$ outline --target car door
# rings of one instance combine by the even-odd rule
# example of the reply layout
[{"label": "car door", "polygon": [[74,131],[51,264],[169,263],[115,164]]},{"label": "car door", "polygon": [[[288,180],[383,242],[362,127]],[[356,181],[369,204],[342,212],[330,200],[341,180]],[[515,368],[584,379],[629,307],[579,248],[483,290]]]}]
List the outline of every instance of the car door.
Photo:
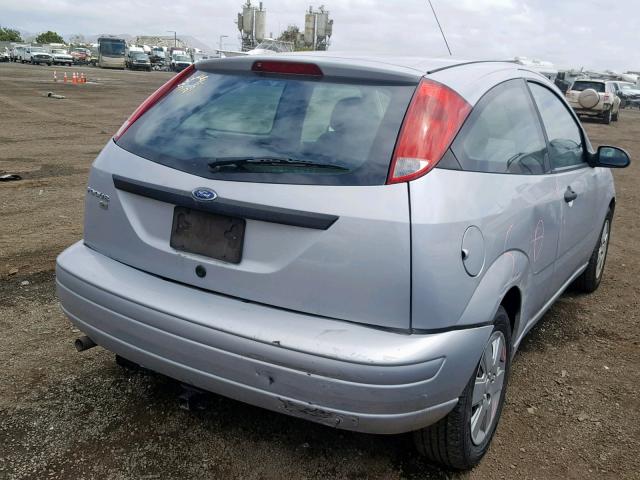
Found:
[{"label": "car door", "polygon": [[549,88],[541,84],[529,81],[529,86],[541,116],[549,147],[549,157],[558,195],[558,201],[561,205],[561,226],[553,284],[556,290],[565,284],[580,269],[587,263],[593,247],[594,237],[593,232],[597,230],[598,219],[594,218],[596,191],[596,171],[586,163],[586,151],[582,131],[575,117],[564,102]]}]

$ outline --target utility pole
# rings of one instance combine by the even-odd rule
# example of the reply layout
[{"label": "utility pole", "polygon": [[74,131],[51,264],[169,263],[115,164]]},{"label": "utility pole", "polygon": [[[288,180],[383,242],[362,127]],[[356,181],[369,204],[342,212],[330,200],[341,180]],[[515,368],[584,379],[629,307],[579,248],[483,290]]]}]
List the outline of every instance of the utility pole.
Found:
[{"label": "utility pole", "polygon": [[177,32],[175,31],[169,31],[171,30],[167,31],[167,32],[172,33],[174,33],[174,48],[177,47]]}]

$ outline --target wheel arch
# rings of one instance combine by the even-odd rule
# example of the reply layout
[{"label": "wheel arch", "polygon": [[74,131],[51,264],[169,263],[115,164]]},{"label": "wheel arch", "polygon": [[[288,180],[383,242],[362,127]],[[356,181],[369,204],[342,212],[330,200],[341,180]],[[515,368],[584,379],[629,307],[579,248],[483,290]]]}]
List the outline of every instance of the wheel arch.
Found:
[{"label": "wheel arch", "polygon": [[506,293],[499,304],[504,308],[508,315],[510,324],[512,337],[514,336],[519,325],[522,302],[522,294],[518,286],[512,286]]},{"label": "wheel arch", "polygon": [[484,274],[480,282],[458,322],[458,326],[487,324],[492,321],[499,307],[503,306],[509,315],[513,335],[516,335],[519,324],[524,288],[529,277],[530,267],[529,259],[525,253],[519,250],[511,250],[504,253],[494,261]]}]

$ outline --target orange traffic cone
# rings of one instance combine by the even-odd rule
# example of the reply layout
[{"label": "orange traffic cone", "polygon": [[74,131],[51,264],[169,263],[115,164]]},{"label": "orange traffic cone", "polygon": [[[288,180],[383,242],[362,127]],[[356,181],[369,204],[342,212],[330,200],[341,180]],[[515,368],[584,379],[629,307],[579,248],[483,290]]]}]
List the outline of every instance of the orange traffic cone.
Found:
[{"label": "orange traffic cone", "polygon": [[81,76],[81,83],[84,83],[82,84],[86,83],[86,78],[84,73],[82,73]]},{"label": "orange traffic cone", "polygon": [[57,82],[57,73],[54,69],[53,76],[53,81],[56,82]]},{"label": "orange traffic cone", "polygon": [[67,73],[65,71],[64,73],[63,82],[66,83],[67,83],[68,79],[67,77]]}]

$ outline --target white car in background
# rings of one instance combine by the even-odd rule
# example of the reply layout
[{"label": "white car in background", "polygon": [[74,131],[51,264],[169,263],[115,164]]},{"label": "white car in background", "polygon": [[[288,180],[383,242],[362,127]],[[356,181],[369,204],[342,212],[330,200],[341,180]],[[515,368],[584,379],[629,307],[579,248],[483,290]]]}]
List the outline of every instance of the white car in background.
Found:
[{"label": "white car in background", "polygon": [[48,53],[41,47],[33,46],[27,46],[24,52],[24,56],[21,61],[24,62],[34,64],[40,64],[44,63],[48,65],[52,64],[53,60],[52,56]]},{"label": "white car in background", "polygon": [[56,49],[51,49],[51,54],[53,61],[53,65],[65,65],[72,66],[73,62],[73,57],[69,54],[67,50],[63,49]]},{"label": "white car in background", "polygon": [[581,79],[575,81],[566,94],[566,99],[577,115],[582,116],[598,117],[602,119],[605,125],[618,120],[621,99],[615,94],[614,82],[597,79]]}]

